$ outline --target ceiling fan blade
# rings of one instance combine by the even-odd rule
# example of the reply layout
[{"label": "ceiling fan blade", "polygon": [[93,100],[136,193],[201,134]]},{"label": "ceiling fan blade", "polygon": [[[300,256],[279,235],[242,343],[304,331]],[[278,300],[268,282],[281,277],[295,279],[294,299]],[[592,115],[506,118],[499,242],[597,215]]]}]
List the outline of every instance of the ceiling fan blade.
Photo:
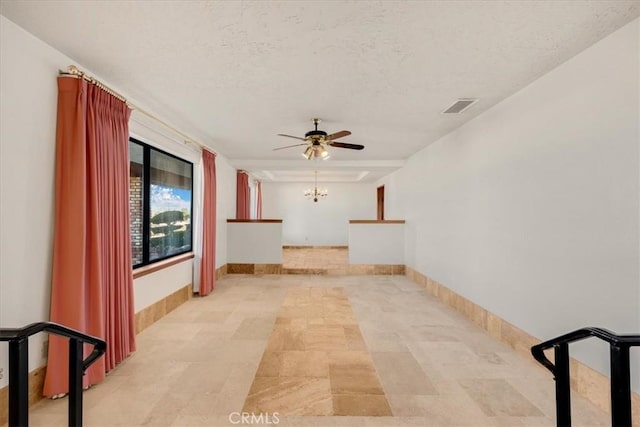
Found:
[{"label": "ceiling fan blade", "polygon": [[327,144],[333,147],[344,148],[350,149],[359,150],[365,149],[363,145],[356,144],[344,143],[337,141],[332,141]]},{"label": "ceiling fan blade", "polygon": [[309,145],[306,143],[302,143],[300,144],[296,144],[288,146],[281,147],[273,149],[272,151],[275,151],[290,148],[300,146]]},{"label": "ceiling fan blade", "polygon": [[328,140],[333,140],[344,137],[352,134],[350,133],[352,132],[345,130],[328,135],[325,139]]},{"label": "ceiling fan blade", "polygon": [[292,138],[304,141],[306,140],[305,138],[294,136],[283,134],[277,134],[278,136],[289,137],[287,138]]}]

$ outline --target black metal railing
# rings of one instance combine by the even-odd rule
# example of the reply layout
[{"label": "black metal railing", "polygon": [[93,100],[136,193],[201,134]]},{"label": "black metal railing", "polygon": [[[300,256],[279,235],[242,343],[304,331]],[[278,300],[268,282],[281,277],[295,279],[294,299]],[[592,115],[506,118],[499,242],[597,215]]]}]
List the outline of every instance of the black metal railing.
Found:
[{"label": "black metal railing", "polygon": [[[589,327],[580,329],[536,345],[531,348],[531,352],[534,358],[551,372],[554,376],[556,388],[556,412],[557,426],[571,426],[570,370],[569,353],[569,343],[592,337],[596,337],[608,343],[610,347],[611,416],[612,426],[619,427],[632,427],[632,415],[630,373],[630,346],[640,346],[640,335],[619,335],[605,329]],[[544,355],[544,350],[554,348],[554,364]]]},{"label": "black metal railing", "polygon": [[[87,368],[105,353],[106,347],[105,341],[52,322],[40,322],[28,325],[22,328],[8,329],[0,329],[0,341],[9,341],[9,376],[8,423],[9,427],[19,427],[28,426],[29,397],[28,386],[28,341],[29,337],[40,332],[46,332],[64,337],[69,338],[69,376],[68,409],[68,426],[82,426],[82,378]],[[94,347],[92,353],[83,361],[83,343],[92,344]]]}]

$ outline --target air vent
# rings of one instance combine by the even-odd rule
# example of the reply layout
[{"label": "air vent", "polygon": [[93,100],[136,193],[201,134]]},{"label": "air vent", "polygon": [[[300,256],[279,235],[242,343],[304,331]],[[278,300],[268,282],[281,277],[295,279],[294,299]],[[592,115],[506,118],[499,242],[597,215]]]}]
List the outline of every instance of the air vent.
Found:
[{"label": "air vent", "polygon": [[441,113],[444,114],[459,114],[466,110],[478,101],[478,99],[472,98],[462,98],[457,100],[450,106]]}]

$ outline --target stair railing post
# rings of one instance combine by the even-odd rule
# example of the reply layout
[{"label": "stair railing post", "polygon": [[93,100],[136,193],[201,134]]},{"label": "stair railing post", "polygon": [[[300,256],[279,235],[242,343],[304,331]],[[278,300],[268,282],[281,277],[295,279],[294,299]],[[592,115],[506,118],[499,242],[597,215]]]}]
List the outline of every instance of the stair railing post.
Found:
[{"label": "stair railing post", "polygon": [[9,410],[8,423],[9,427],[28,426],[29,397],[28,388],[28,337],[21,337],[9,341]]},{"label": "stair railing post", "polygon": [[569,351],[567,342],[554,345],[554,360],[555,370],[554,375],[556,391],[556,420],[558,427],[571,427],[571,407],[570,384],[570,374]]},{"label": "stair railing post", "polygon": [[83,343],[77,339],[69,338],[69,389],[68,412],[68,426],[81,427],[83,422],[82,384],[83,378]]},{"label": "stair railing post", "polygon": [[632,423],[631,395],[630,380],[630,367],[629,346],[625,345],[610,344],[610,351],[611,397],[611,417],[613,426],[627,426],[631,427]]}]

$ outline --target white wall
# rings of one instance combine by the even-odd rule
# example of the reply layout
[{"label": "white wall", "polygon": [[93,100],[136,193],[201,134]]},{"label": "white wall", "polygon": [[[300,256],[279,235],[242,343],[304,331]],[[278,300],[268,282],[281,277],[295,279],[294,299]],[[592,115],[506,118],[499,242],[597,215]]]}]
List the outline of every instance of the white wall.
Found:
[{"label": "white wall", "polygon": [[216,268],[219,268],[228,262],[227,247],[227,219],[231,219],[235,218],[236,210],[236,171],[223,156],[219,155],[216,157],[217,203],[216,240]]},{"label": "white wall", "polygon": [[359,224],[349,224],[349,254],[349,264],[376,264],[397,265],[404,264],[405,260],[404,251],[404,224],[387,223],[377,224]]},{"label": "white wall", "polygon": [[[406,218],[406,264],[427,275],[542,340],[585,326],[601,326],[622,333],[640,333],[639,133],[639,20],[635,20],[480,116],[410,158],[405,167],[380,182],[387,184],[389,217]],[[572,355],[608,374],[608,346],[593,341],[572,345]],[[640,390],[640,365],[638,351],[634,351],[634,388]]]},{"label": "white wall", "polygon": [[283,260],[282,247],[282,223],[270,222],[266,223],[246,222],[227,223],[228,246],[227,249],[228,263],[235,263],[268,264],[282,264]]},{"label": "white wall", "polygon": [[318,188],[328,188],[328,197],[315,203],[304,197],[304,190],[313,187],[313,183],[273,183],[263,182],[262,186],[263,198],[263,219],[283,219],[283,245],[348,246],[348,221],[352,219],[376,219],[376,186],[372,184],[328,183],[318,182]]},{"label": "white wall", "polygon": [[[95,73],[37,39],[4,17],[0,17],[0,132],[0,328],[19,327],[31,323],[49,319],[51,267],[54,214],[55,148],[57,94],[57,71],[73,64],[98,77]],[[191,260],[134,281],[134,301],[136,312],[191,282]],[[217,267],[226,263],[226,219],[231,211],[235,214],[235,171],[221,155],[216,161],[218,177],[218,210]],[[142,140],[195,163],[199,162],[199,154],[191,147],[176,143],[175,139],[163,130],[143,125],[144,121],[134,111],[130,125],[131,133]],[[46,364],[40,353],[45,337],[41,334],[30,338],[29,370]],[[0,387],[7,385],[8,357],[6,343],[0,343],[0,367],[4,372]]]},{"label": "white wall", "polygon": [[134,309],[136,313],[184,287],[192,284],[193,260],[190,259],[180,263],[134,280]]},{"label": "white wall", "polygon": [[[49,313],[54,204],[55,146],[57,90],[56,74],[59,67],[66,66],[69,60],[22,30],[4,17],[0,17],[0,111],[0,327],[20,327],[30,323],[48,319]],[[29,364],[32,369],[42,365],[41,351],[44,336],[40,334],[31,338]],[[7,344],[0,343],[0,368],[5,371],[0,386],[7,385],[8,363]]]}]

